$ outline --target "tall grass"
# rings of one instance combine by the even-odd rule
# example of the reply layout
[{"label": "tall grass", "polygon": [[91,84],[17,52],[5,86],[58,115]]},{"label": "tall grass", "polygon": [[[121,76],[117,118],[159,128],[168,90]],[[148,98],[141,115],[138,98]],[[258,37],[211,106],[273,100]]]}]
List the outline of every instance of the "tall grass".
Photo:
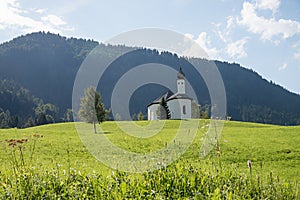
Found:
[{"label": "tall grass", "polygon": [[101,174],[82,174],[78,171],[72,169],[68,172],[58,169],[42,172],[32,169],[20,172],[14,177],[8,177],[1,174],[0,179],[1,181],[0,194],[1,199],[95,199],[124,199],[128,198],[139,199],[176,199],[185,198],[208,199],[295,199],[299,198],[299,185],[296,183],[282,183],[277,179],[273,179],[271,173],[267,182],[262,182],[259,176],[252,178],[245,174],[238,174],[231,170],[224,170],[220,173],[217,168],[213,170],[196,169],[190,165],[177,164],[157,171],[141,174],[129,174],[117,171],[113,171],[112,176],[105,176]]},{"label": "tall grass", "polygon": [[[193,164],[182,158],[168,167],[164,167],[159,170],[141,174],[130,174],[118,171],[112,171],[109,175],[102,173],[83,173],[72,168],[70,160],[67,170],[62,168],[59,164],[49,170],[44,171],[42,166],[38,167],[30,163],[35,154],[35,146],[38,141],[39,136],[32,136],[32,138],[7,140],[4,144],[7,151],[10,155],[8,162],[11,163],[12,174],[6,173],[0,173],[0,198],[3,199],[185,199],[189,198],[198,199],[299,199],[299,182],[281,182],[279,178],[270,173],[265,179],[260,172],[252,171],[248,173],[242,173],[234,168],[222,167],[222,162],[221,147],[217,146],[215,150],[211,154],[209,159],[196,159]],[[244,167],[247,168],[247,162]]]}]

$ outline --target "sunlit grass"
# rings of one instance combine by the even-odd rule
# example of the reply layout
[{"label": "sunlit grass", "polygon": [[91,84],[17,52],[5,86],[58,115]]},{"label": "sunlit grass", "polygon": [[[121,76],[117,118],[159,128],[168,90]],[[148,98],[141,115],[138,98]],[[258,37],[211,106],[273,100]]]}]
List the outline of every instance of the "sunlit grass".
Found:
[{"label": "sunlit grass", "polygon": [[[254,192],[258,195],[263,195],[261,188],[266,187],[271,180],[277,183],[276,188],[294,195],[299,191],[300,163],[300,127],[289,127],[237,122],[226,122],[220,139],[218,143],[218,148],[214,148],[210,154],[204,158],[199,157],[202,142],[209,125],[209,121],[201,120],[195,136],[190,133],[189,127],[184,127],[186,138],[194,140],[189,148],[181,158],[162,172],[153,172],[147,175],[139,174],[120,174],[116,176],[125,181],[129,190],[133,190],[135,186],[141,188],[135,190],[141,192],[142,188],[156,191],[161,190],[162,196],[166,198],[166,185],[173,177],[175,190],[169,190],[175,193],[184,187],[188,196],[195,196],[200,186],[193,182],[195,178],[206,178],[203,183],[207,184],[211,181],[208,191],[213,195],[221,195],[222,188],[217,189],[228,180],[228,184],[239,184],[234,180],[240,176],[241,183],[248,187],[245,192],[240,188],[228,188],[225,196],[232,195],[229,191],[238,190],[239,195],[244,195],[248,192]],[[6,191],[8,180],[24,180],[18,175],[31,172],[32,179],[46,179],[54,184],[59,181],[65,182],[71,174],[79,179],[75,181],[99,186],[102,181],[106,188],[115,181],[110,179],[115,171],[105,166],[91,155],[83,144],[76,130],[75,123],[63,123],[23,129],[0,129],[0,182],[3,186],[1,191]],[[99,134],[94,134],[92,125],[81,123],[87,130],[91,130],[92,138],[98,138],[101,133],[114,144],[128,151],[139,153],[146,153],[155,151],[169,144],[179,142],[174,140],[180,123],[177,119],[164,122],[163,121],[117,122],[108,121],[97,126]],[[118,197],[124,197],[123,193],[128,194],[128,190],[124,189],[125,186],[117,185],[115,189],[110,190],[102,189],[104,193],[111,193],[109,198]],[[22,144],[22,148],[9,146],[10,139],[28,139]],[[194,185],[189,188],[181,184],[182,178]],[[252,168],[251,178],[247,164],[247,160],[251,160]],[[209,180],[214,177],[223,182],[220,186],[216,186],[217,181]],[[267,191],[271,195],[278,195],[270,187]],[[143,181],[154,182],[152,186],[143,185]],[[292,189],[287,185],[285,189],[283,184],[293,184]],[[255,184],[250,182],[252,178],[258,185],[253,188]],[[174,193],[173,197],[180,197],[180,195]],[[95,178],[85,179],[86,175]],[[11,187],[16,189],[16,185],[12,183]],[[40,186],[46,190],[46,185]],[[119,193],[122,186],[124,191]],[[161,178],[167,181],[162,183]],[[56,174],[54,177],[48,173]],[[261,180],[261,185],[256,182]],[[156,194],[152,197],[161,196]],[[29,183],[35,185],[34,181]],[[185,175],[180,178],[180,174]],[[144,193],[149,195],[148,191]],[[205,196],[210,195],[200,194]]]}]

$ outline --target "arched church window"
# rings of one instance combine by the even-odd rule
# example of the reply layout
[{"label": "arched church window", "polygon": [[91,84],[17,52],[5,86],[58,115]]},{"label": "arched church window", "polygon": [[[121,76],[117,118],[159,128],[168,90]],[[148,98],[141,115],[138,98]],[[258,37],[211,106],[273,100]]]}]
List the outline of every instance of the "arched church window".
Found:
[{"label": "arched church window", "polygon": [[186,106],[184,104],[182,108],[183,109],[183,113],[185,116],[186,112]]}]

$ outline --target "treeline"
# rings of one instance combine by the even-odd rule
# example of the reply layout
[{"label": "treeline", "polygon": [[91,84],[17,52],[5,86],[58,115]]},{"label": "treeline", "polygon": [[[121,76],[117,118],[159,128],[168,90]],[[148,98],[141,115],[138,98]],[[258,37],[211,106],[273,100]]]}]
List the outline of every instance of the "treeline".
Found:
[{"label": "treeline", "polygon": [[4,79],[0,81],[0,128],[11,128],[15,127],[22,128],[34,126],[65,121],[73,121],[73,115],[70,109],[66,111],[63,116],[61,116],[58,107],[50,103],[44,103],[42,99],[37,98],[30,94],[28,90],[11,80]]},{"label": "treeline", "polygon": [[[204,81],[191,64],[204,68],[216,65],[223,79],[227,96],[227,114],[232,120],[258,122],[285,125],[300,125],[300,96],[264,79],[257,72],[244,68],[238,64],[218,61],[212,61],[196,58],[183,58],[169,52],[160,52],[156,50],[99,44],[92,40],[68,38],[55,34],[40,32],[19,37],[0,45],[0,80],[14,80],[20,87],[14,89],[13,95],[1,88],[0,92],[6,95],[0,98],[1,112],[5,119],[10,118],[10,126],[17,124],[22,127],[29,124],[39,124],[46,121],[50,123],[67,120],[66,115],[72,111],[67,110],[72,107],[72,95],[74,80],[81,64],[86,56],[94,47],[98,46],[97,52],[102,61],[111,58],[125,51],[131,50],[117,59],[111,64],[99,82],[97,89],[101,94],[103,102],[108,109],[110,107],[113,88],[119,79],[127,72],[136,66],[152,63],[156,63],[172,67],[176,70],[182,66],[187,79],[195,91],[200,105],[210,107],[210,94]],[[146,119],[148,105],[155,99],[163,94],[168,88],[155,84],[148,84],[137,89],[131,97],[129,104],[130,115],[136,120],[138,113]],[[7,120],[0,120],[7,126]],[[173,83],[176,84],[176,76]],[[209,118],[209,110],[206,114]],[[159,72],[158,68],[153,69]],[[43,107],[40,105],[49,105]]]},{"label": "treeline", "polygon": [[291,92],[276,84],[272,81],[268,81],[256,72],[250,69],[243,68],[238,64],[230,64],[223,62],[215,61],[222,76],[226,90],[228,115],[230,115],[233,120],[254,122],[283,125],[300,125],[300,95]]}]

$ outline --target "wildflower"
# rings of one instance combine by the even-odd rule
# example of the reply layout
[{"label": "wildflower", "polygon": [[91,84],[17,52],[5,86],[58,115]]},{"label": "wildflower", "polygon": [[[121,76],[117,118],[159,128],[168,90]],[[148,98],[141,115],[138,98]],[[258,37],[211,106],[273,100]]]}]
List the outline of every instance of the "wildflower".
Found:
[{"label": "wildflower", "polygon": [[15,147],[16,146],[16,142],[10,142],[8,145],[12,147]]},{"label": "wildflower", "polygon": [[251,163],[250,159],[249,161],[248,159],[247,164],[248,168],[251,169],[252,168]]},{"label": "wildflower", "polygon": [[251,161],[249,159],[247,162],[247,165],[249,169],[250,173],[250,177],[252,177],[252,168]]},{"label": "wildflower", "polygon": [[17,138],[16,143],[18,143],[22,144],[23,142],[23,140],[19,139],[18,140]]},{"label": "wildflower", "polygon": [[13,147],[17,146],[17,144],[22,144],[28,141],[28,139],[10,139],[5,141],[8,143],[8,146]]}]

